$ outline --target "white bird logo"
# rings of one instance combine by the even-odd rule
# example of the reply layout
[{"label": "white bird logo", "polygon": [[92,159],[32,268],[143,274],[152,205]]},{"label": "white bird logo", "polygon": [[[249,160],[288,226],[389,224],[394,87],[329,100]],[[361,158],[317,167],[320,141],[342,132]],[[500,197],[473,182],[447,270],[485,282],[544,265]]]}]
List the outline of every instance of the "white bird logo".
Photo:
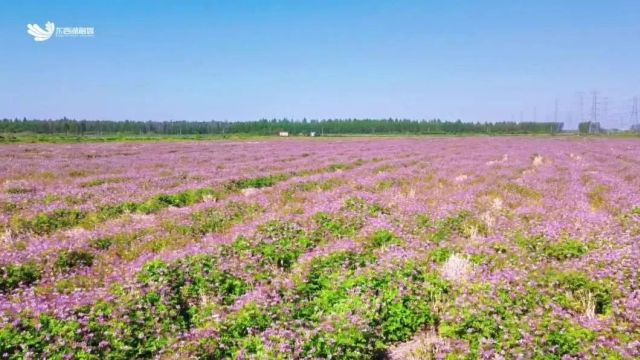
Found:
[{"label": "white bird logo", "polygon": [[42,29],[39,25],[35,24],[27,24],[27,32],[34,37],[34,41],[40,42],[48,40],[53,34],[55,30],[55,24],[49,21],[45,25],[45,29]]}]

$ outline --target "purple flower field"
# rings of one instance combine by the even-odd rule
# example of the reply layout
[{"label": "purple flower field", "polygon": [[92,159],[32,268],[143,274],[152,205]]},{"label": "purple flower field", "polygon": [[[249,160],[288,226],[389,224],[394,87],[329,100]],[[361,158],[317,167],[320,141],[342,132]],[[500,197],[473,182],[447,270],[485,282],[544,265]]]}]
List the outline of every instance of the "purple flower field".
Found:
[{"label": "purple flower field", "polygon": [[369,359],[640,359],[640,142],[632,139],[555,137],[482,137],[418,138],[225,141],[43,145],[0,145],[0,357],[10,359],[125,359],[130,358],[283,359],[300,358]]}]

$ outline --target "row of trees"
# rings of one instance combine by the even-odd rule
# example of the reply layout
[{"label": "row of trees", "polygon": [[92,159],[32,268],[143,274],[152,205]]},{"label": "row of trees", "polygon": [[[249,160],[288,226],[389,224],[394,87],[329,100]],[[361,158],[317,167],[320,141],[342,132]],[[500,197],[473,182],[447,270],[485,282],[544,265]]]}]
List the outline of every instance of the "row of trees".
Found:
[{"label": "row of trees", "polygon": [[604,131],[601,126],[599,122],[596,122],[588,121],[586,122],[580,122],[578,126],[578,131],[582,134],[589,134],[600,133]]},{"label": "row of trees", "polygon": [[84,135],[97,134],[160,134],[164,135],[185,134],[242,134],[271,135],[284,130],[292,134],[308,134],[314,131],[317,135],[340,134],[470,134],[476,133],[489,134],[548,134],[562,131],[563,123],[555,122],[501,122],[489,123],[431,120],[383,119],[353,119],[301,120],[278,119],[253,121],[229,122],[211,121],[207,122],[191,121],[146,121],[74,120],[65,118],[54,120],[30,120],[26,119],[3,119],[0,123],[0,132],[9,133],[64,134]]}]

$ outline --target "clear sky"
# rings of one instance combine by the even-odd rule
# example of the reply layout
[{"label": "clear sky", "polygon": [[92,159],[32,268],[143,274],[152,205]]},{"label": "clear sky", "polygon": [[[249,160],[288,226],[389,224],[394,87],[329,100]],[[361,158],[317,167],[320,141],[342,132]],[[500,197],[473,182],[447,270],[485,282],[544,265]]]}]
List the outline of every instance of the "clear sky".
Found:
[{"label": "clear sky", "polygon": [[[162,120],[252,120],[264,117],[312,118],[381,117],[461,119],[467,121],[534,120],[553,120],[554,102],[558,100],[558,120],[577,122],[579,91],[584,91],[584,116],[589,117],[592,101],[591,91],[598,90],[598,116],[616,127],[629,121],[633,97],[640,94],[640,0],[458,1],[351,1],[347,0],[239,1],[86,1],[0,1],[0,117]],[[95,38],[55,38],[39,43],[25,32],[28,22],[42,25],[51,20],[57,27],[94,26]]]}]

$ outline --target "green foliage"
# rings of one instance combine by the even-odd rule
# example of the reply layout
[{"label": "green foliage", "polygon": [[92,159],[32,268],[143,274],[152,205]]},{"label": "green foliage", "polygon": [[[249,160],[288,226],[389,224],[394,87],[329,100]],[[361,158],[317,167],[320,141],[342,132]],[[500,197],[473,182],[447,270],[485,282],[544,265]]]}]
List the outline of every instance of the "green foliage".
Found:
[{"label": "green foliage", "polygon": [[[424,268],[408,262],[403,268],[379,273],[360,274],[355,270],[366,265],[366,258],[349,252],[340,252],[321,259],[315,259],[304,282],[297,287],[297,295],[294,307],[294,318],[315,322],[320,321],[325,318],[331,318],[331,331],[320,331],[304,345],[307,356],[317,357],[360,358],[366,359],[382,355],[390,344],[407,340],[419,329],[427,325],[435,325],[439,319],[432,310],[432,303],[449,292],[447,283]],[[354,325],[353,316],[366,323],[365,327]]]},{"label": "green foliage", "polygon": [[97,212],[97,217],[102,220],[106,220],[120,216],[126,213],[131,213],[139,211],[140,204],[132,202],[126,202],[118,204],[112,205],[108,205],[100,207]]},{"label": "green foliage", "polygon": [[343,237],[353,237],[362,226],[361,220],[356,218],[346,218],[324,212],[319,212],[312,217],[317,227],[314,235],[313,236],[322,238],[328,236],[332,236],[340,238]]},{"label": "green foliage", "polygon": [[101,179],[96,179],[82,183],[80,186],[84,188],[100,186],[105,184],[118,183],[125,181],[125,179],[119,178],[99,178]]},{"label": "green foliage", "polygon": [[432,218],[425,214],[417,214],[415,217],[415,221],[418,228],[426,230],[431,228],[435,226],[435,224]]},{"label": "green foliage", "polygon": [[445,247],[438,247],[431,252],[431,258],[437,263],[443,263],[449,259],[449,258],[453,253],[454,252],[450,249]]},{"label": "green foliage", "polygon": [[[61,197],[57,195],[53,194],[47,194],[42,201],[47,205],[52,203],[61,199]],[[66,198],[72,198],[80,200],[78,198],[70,197],[66,197],[65,200],[65,202],[69,203]],[[78,201],[78,203],[81,203],[81,201]]]},{"label": "green foliage", "polygon": [[592,208],[597,209],[601,209],[606,207],[608,203],[606,194],[610,191],[609,187],[603,184],[599,184],[592,189],[587,193],[587,197]]},{"label": "green foliage", "polygon": [[[279,174],[254,178],[235,180],[228,182],[222,191],[209,188],[190,189],[174,194],[160,194],[142,202],[127,202],[99,207],[97,211],[88,213],[73,209],[59,209],[47,214],[39,214],[29,220],[18,217],[14,217],[11,222],[14,229],[19,232],[32,232],[39,235],[48,234],[58,230],[82,225],[87,227],[95,225],[95,223],[115,218],[127,213],[136,213],[151,214],[156,213],[168,207],[183,207],[190,206],[203,201],[207,198],[220,198],[228,193],[248,188],[259,188],[272,186],[289,178],[288,174]],[[112,182],[113,179],[101,179],[95,183],[91,183],[86,186],[96,186],[106,182]],[[211,226],[215,229],[217,220],[213,220]],[[326,186],[332,186],[333,182],[328,181]]]},{"label": "green foliage", "polygon": [[20,286],[27,286],[32,284],[41,279],[41,270],[33,261],[19,265],[11,264],[6,264],[0,265],[0,292],[3,293],[7,292]]},{"label": "green foliage", "polygon": [[259,255],[266,264],[274,264],[283,269],[289,269],[297,260],[302,253],[314,246],[312,241],[300,227],[293,223],[284,222],[275,220],[262,225],[259,229],[259,234],[263,239],[256,245],[252,251],[253,255]]},{"label": "green foliage", "polygon": [[578,125],[578,129],[581,135],[582,134],[590,134],[599,133],[603,131],[599,122],[585,121],[587,122],[580,122]]},{"label": "green foliage", "polygon": [[182,207],[189,206],[201,202],[207,197],[216,197],[220,196],[219,192],[209,188],[200,188],[196,189],[190,189],[173,194],[159,194],[141,203],[124,203],[106,207],[101,211],[101,215],[106,219],[117,216],[129,212],[137,212],[147,214],[155,213],[168,207]]},{"label": "green foliage", "polygon": [[346,319],[343,319],[339,322],[334,322],[332,331],[320,331],[315,335],[304,345],[303,349],[307,356],[314,358],[359,359],[367,359],[371,358],[370,350],[368,349],[371,335],[359,329],[357,325],[350,322]]},{"label": "green foliage", "polygon": [[70,294],[79,289],[90,289],[93,285],[90,278],[86,276],[82,275],[73,276],[60,279],[55,282],[55,290],[60,294]]},{"label": "green foliage", "polygon": [[261,339],[251,336],[251,332],[257,332],[266,330],[272,322],[272,316],[265,309],[259,308],[255,303],[251,303],[227,317],[220,326],[218,338],[201,340],[195,355],[201,359],[224,359],[239,358],[238,354],[241,350],[251,354],[258,354],[262,349],[262,344]]},{"label": "green foliage", "polygon": [[568,237],[562,237],[554,242],[541,235],[527,236],[518,232],[514,238],[515,243],[520,247],[526,250],[530,253],[537,256],[545,256],[545,257],[557,260],[564,260],[572,258],[580,257],[588,252],[588,247],[584,242]]},{"label": "green foliage", "polygon": [[[107,326],[103,323],[102,319],[109,318],[112,310],[109,306],[102,302],[98,302],[90,309],[78,309],[78,316],[82,316],[84,325],[75,319],[61,320],[45,313],[34,319],[24,317],[18,322],[0,329],[0,353],[4,354],[5,358],[13,359],[32,358],[45,358],[60,359],[64,358],[87,359],[102,359],[106,357],[105,350],[112,350],[112,358],[125,358],[124,354],[116,348],[110,346],[118,344],[113,342]],[[75,348],[74,344],[85,339],[90,349]],[[98,345],[104,341],[109,345],[104,347]]]},{"label": "green foliage", "polygon": [[32,232],[40,235],[48,234],[61,229],[69,228],[81,225],[92,225],[96,222],[108,220],[122,215],[126,213],[141,213],[148,214],[155,213],[170,206],[177,207],[183,207],[192,205],[201,202],[207,197],[219,197],[221,194],[217,191],[207,188],[201,188],[197,189],[191,189],[174,194],[159,194],[146,201],[138,203],[134,202],[126,202],[118,204],[101,206],[95,213],[86,213],[79,210],[71,209],[59,209],[47,214],[39,214],[29,220],[18,218],[12,220],[13,227],[20,232]]},{"label": "green foliage", "polygon": [[370,203],[363,199],[355,197],[351,197],[346,200],[343,207],[345,210],[355,212],[360,214],[373,216],[377,216],[381,214],[388,214],[388,210],[384,208],[380,205],[375,203]]},{"label": "green foliage", "polygon": [[113,244],[115,240],[111,237],[101,237],[91,241],[91,247],[92,247],[98,250],[106,250],[110,248]]},{"label": "green foliage", "polygon": [[[38,358],[66,358],[92,359],[153,358],[168,346],[170,338],[178,332],[191,329],[200,311],[200,298],[209,296],[218,297],[221,306],[233,303],[237,297],[245,293],[250,288],[247,283],[227,272],[219,270],[215,258],[207,255],[199,255],[185,258],[170,264],[157,260],[147,263],[139,273],[136,280],[142,285],[142,292],[119,292],[113,303],[100,302],[78,308],[77,315],[81,322],[75,320],[73,315],[67,320],[60,320],[46,314],[33,317],[23,316],[20,321],[0,329],[0,352],[11,358],[33,357]],[[247,335],[249,329],[254,327],[264,329],[269,322],[256,311],[246,309],[228,317],[223,326],[223,338],[240,338]],[[87,341],[89,348],[85,350],[73,346],[80,341]],[[16,269],[7,271],[15,278]],[[116,303],[117,314],[113,312]]]},{"label": "green foliage", "polygon": [[536,254],[543,253],[548,241],[543,235],[538,235],[528,236],[522,233],[517,233],[514,237],[514,242],[521,248],[531,253]]},{"label": "green foliage", "polygon": [[564,308],[580,312],[585,311],[585,302],[590,295],[595,307],[595,314],[607,314],[611,311],[612,301],[612,286],[604,280],[593,280],[586,274],[578,271],[562,272],[557,272],[553,271],[544,275],[544,279],[551,288],[555,289],[554,294],[552,298]]},{"label": "green foliage", "polygon": [[417,296],[399,296],[393,292],[387,292],[382,297],[384,306],[381,307],[379,317],[374,320],[379,326],[381,338],[379,341],[384,344],[388,344],[393,342],[404,341],[408,339],[419,329],[428,324],[435,325],[437,318],[430,308],[430,304]]},{"label": "green foliage", "polygon": [[15,203],[10,202],[6,201],[0,201],[0,211],[9,214],[16,212],[19,208],[19,206]]},{"label": "green foliage", "polygon": [[82,250],[65,250],[60,253],[55,263],[55,267],[62,270],[69,270],[78,267],[87,267],[92,265],[94,260],[94,255],[88,251]]},{"label": "green foliage", "polygon": [[444,336],[467,340],[477,347],[481,339],[497,339],[501,334],[500,324],[499,324],[491,313],[483,312],[473,312],[467,309],[463,310],[463,320],[456,323],[449,323],[440,327],[440,333]]},{"label": "green foliage", "polygon": [[15,195],[18,194],[26,194],[35,192],[35,188],[23,187],[10,187],[10,188],[5,189],[6,193]]},{"label": "green foliage", "polygon": [[[104,120],[96,121],[64,119],[48,120],[6,119],[0,120],[0,133],[9,133],[0,136],[0,142],[39,141],[89,141],[158,140],[170,138],[205,139],[215,135],[225,137],[231,134],[274,135],[281,131],[286,131],[292,134],[308,134],[316,131],[318,135],[337,134],[511,134],[553,134],[562,130],[563,124],[558,122],[508,122],[480,123],[456,121],[393,119],[334,119],[303,121],[294,121],[286,119],[228,122],[212,121],[208,122],[194,121],[114,121]],[[29,137],[9,135],[12,133],[31,133]]]},{"label": "green foliage", "polygon": [[345,163],[335,163],[328,166],[327,169],[330,172],[340,171],[344,170],[348,170],[352,168],[353,166],[349,164]]},{"label": "green foliage", "polygon": [[305,182],[296,183],[292,186],[292,190],[306,192],[316,190],[322,190],[321,185],[321,183],[314,181],[309,181]]},{"label": "green foliage", "polygon": [[223,257],[240,256],[241,254],[250,253],[253,246],[249,240],[245,236],[241,235],[236,238],[234,242],[229,245],[225,244],[221,246],[221,254]]},{"label": "green foliage", "polygon": [[192,226],[193,232],[198,234],[217,233],[227,229],[234,223],[232,217],[227,214],[222,210],[218,209],[210,209],[193,214],[194,225]]},{"label": "green foliage", "polygon": [[321,190],[324,191],[328,191],[338,186],[342,185],[346,183],[346,180],[345,180],[341,178],[330,178],[326,180],[318,183],[317,187]]},{"label": "green foliage", "polygon": [[15,229],[20,232],[32,232],[39,235],[48,234],[57,230],[76,226],[80,224],[86,216],[86,213],[79,210],[71,209],[56,209],[52,213],[40,214],[29,220],[21,218],[16,219],[13,221]]},{"label": "green foliage", "polygon": [[286,180],[289,176],[285,174],[280,174],[278,175],[272,175],[254,178],[234,180],[229,183],[228,188],[236,190],[237,189],[258,188],[269,187],[274,185],[279,182]]},{"label": "green foliage", "polygon": [[247,335],[250,330],[265,330],[270,325],[272,320],[268,313],[258,307],[255,303],[251,303],[227,318],[221,328],[221,338],[223,343],[230,343]]},{"label": "green foliage", "polygon": [[168,265],[160,261],[154,261],[147,263],[138,275],[138,280],[142,283],[154,288],[165,286],[170,287],[172,296],[171,301],[175,302],[181,309],[183,315],[188,322],[191,316],[189,313],[190,303],[204,295],[215,295],[220,296],[223,304],[230,304],[239,296],[245,293],[250,287],[246,282],[226,271],[219,271],[216,257],[208,255],[198,255],[183,259],[173,264]]},{"label": "green foliage", "polygon": [[385,229],[377,231],[371,235],[370,242],[371,246],[376,248],[384,246],[395,245],[402,243],[401,239],[391,232]]},{"label": "green foliage", "polygon": [[125,304],[124,313],[125,320],[121,323],[115,321],[110,325],[121,332],[115,342],[116,350],[115,354],[129,358],[150,358],[168,345],[168,338],[172,331],[187,327],[182,318],[177,315],[170,302],[163,301],[162,297],[157,292],[149,292],[143,295],[128,299]]},{"label": "green foliage", "polygon": [[[284,190],[282,193],[282,197],[285,202],[296,200],[296,192],[327,191],[332,189],[337,186],[344,184],[346,180],[339,178],[331,178],[324,181],[307,181],[303,182],[295,183],[288,189]],[[296,173],[299,175],[303,175],[307,173],[307,170]]]},{"label": "green foliage", "polygon": [[302,296],[308,299],[313,298],[319,291],[332,286],[331,277],[337,272],[353,270],[358,267],[366,264],[365,260],[355,253],[347,251],[341,251],[319,258],[312,260],[311,265],[306,280],[297,288],[297,292]]},{"label": "green foliage", "polygon": [[84,177],[90,174],[86,171],[82,170],[73,170],[68,173],[68,176],[73,177]]},{"label": "green foliage", "polygon": [[554,359],[560,359],[567,355],[576,355],[581,351],[584,344],[595,339],[595,334],[589,330],[568,322],[566,322],[560,327],[562,328],[549,332],[546,338],[547,345],[552,351],[547,358]]},{"label": "green foliage", "polygon": [[511,182],[504,185],[504,191],[516,194],[524,198],[535,200],[539,200],[543,197],[541,193],[529,187],[524,186],[516,183]]},{"label": "green foliage", "polygon": [[394,180],[381,180],[375,184],[374,189],[379,192],[387,190],[393,187],[396,183]]},{"label": "green foliage", "polygon": [[233,223],[232,217],[227,215],[223,210],[215,209],[210,209],[205,211],[199,212],[193,215],[194,224],[193,226],[194,232],[199,234],[216,233],[220,232],[229,228]]},{"label": "green foliage", "polygon": [[193,223],[190,232],[197,234],[218,233],[228,229],[235,224],[262,211],[262,208],[258,205],[249,203],[237,202],[229,202],[223,209],[217,208],[213,208],[197,212],[192,215]]},{"label": "green foliage", "polygon": [[493,345],[496,350],[514,348],[518,348],[523,332],[526,332],[527,326],[513,309],[518,307],[518,300],[503,292],[499,292],[499,300],[494,299],[482,289],[478,289],[477,295],[480,299],[481,304],[462,307],[454,311],[455,318],[441,323],[439,327],[439,335],[446,337],[465,340],[469,342],[471,353],[470,358],[477,358],[482,344],[490,340],[494,341]]},{"label": "green foliage", "polygon": [[558,260],[562,260],[579,257],[587,253],[588,249],[586,245],[581,241],[575,239],[569,238],[564,238],[554,243],[548,243],[544,250],[545,256]]},{"label": "green foliage", "polygon": [[[43,354],[52,351],[57,346],[47,341],[47,338],[60,338],[77,341],[82,339],[81,335],[75,333],[81,327],[77,322],[69,321],[62,321],[46,315],[40,318],[39,321],[32,321],[21,323],[16,328],[6,327],[0,330],[0,351],[4,354],[19,354],[23,347],[29,347],[32,353],[37,354]],[[60,359],[65,354],[68,356],[74,353],[72,347],[68,347],[58,353]],[[16,355],[15,359],[20,358]]]},{"label": "green foliage", "polygon": [[191,189],[171,195],[163,194],[155,196],[155,201],[156,201],[164,206],[183,207],[192,205],[201,202],[205,197],[209,196],[214,197],[218,193],[212,189],[206,188],[200,188],[198,189]]},{"label": "green foliage", "polygon": [[[449,239],[452,235],[456,235],[468,238],[475,232],[479,235],[485,236],[488,235],[488,228],[486,224],[472,215],[470,211],[462,211],[457,214],[441,220],[435,223],[435,231],[430,236],[431,240],[437,243]],[[422,218],[426,225],[427,218]]]}]

